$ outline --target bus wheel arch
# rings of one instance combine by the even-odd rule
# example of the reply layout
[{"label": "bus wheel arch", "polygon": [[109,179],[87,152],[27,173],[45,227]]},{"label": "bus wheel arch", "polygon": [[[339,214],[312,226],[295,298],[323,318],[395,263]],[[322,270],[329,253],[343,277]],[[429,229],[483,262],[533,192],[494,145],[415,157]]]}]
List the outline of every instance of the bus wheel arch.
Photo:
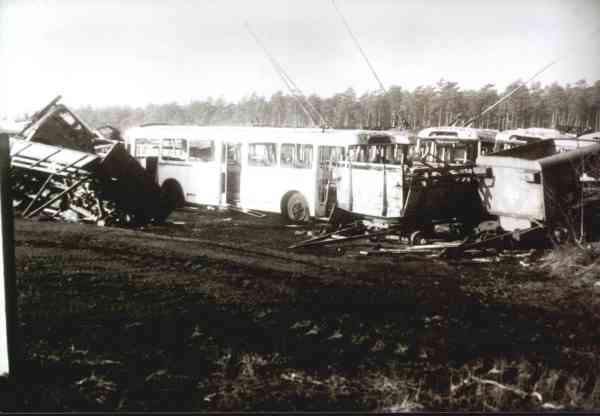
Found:
[{"label": "bus wheel arch", "polygon": [[308,202],[302,193],[295,190],[293,190],[286,193],[281,200],[281,213],[286,220],[297,223],[304,223],[309,221],[310,217],[310,210]]}]

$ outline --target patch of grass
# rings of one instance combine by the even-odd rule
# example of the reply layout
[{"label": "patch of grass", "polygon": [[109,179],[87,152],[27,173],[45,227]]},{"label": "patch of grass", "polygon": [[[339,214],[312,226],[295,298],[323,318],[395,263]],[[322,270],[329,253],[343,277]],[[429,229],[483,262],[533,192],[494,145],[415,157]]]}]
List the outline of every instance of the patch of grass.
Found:
[{"label": "patch of grass", "polygon": [[590,283],[597,279],[600,274],[600,248],[596,245],[588,245],[582,246],[571,244],[563,244],[556,247],[541,258],[538,265],[539,269],[547,272],[552,276],[560,278],[566,278],[574,280],[579,280],[585,283]]},{"label": "patch of grass", "polygon": [[450,391],[449,410],[476,411],[512,411],[516,410],[531,411],[566,410],[600,410],[600,377],[592,370],[585,374],[581,374],[548,367],[542,364],[534,364],[525,359],[510,361],[499,359],[490,367],[478,363],[467,365],[453,372]]}]

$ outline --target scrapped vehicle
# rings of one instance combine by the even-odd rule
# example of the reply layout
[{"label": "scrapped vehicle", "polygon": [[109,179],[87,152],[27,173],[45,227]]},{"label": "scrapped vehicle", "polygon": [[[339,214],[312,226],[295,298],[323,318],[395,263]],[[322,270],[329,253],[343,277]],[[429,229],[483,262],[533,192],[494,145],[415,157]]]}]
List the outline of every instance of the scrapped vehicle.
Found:
[{"label": "scrapped vehicle", "polygon": [[428,163],[438,165],[460,165],[473,164],[478,156],[489,153],[493,151],[497,130],[466,127],[447,126],[443,127],[431,127],[423,129],[417,133],[417,151],[422,160]]},{"label": "scrapped vehicle", "polygon": [[58,103],[59,96],[43,109],[34,115],[21,131],[10,137],[13,202],[15,210],[28,217],[44,212],[52,217],[59,217],[77,220],[140,225],[145,223],[163,221],[171,212],[161,198],[160,190],[153,178],[137,161],[128,154],[124,146],[118,142],[107,139],[95,130],[87,126],[78,116],[65,106]]},{"label": "scrapped vehicle", "polygon": [[337,224],[344,224],[358,219],[385,223],[398,228],[402,235],[410,235],[411,242],[430,237],[435,233],[435,225],[447,223],[466,229],[481,220],[482,208],[477,192],[477,181],[470,166],[451,166],[447,165],[431,166],[421,163],[414,152],[413,140],[404,140],[384,132],[374,133],[364,132],[361,143],[350,146],[348,161],[335,162],[333,174],[336,181],[337,200],[336,207],[330,221]]},{"label": "scrapped vehicle", "polygon": [[331,180],[332,162],[345,159],[348,145],[356,141],[357,130],[337,130],[306,128],[239,127],[219,126],[168,125],[151,124],[135,127],[125,131],[125,139],[130,152],[142,164],[152,171],[166,198],[174,208],[185,204],[223,206],[269,212],[280,212],[288,222],[306,222],[311,217],[327,217],[335,200],[335,187]]},{"label": "scrapped vehicle", "polygon": [[480,179],[479,189],[484,206],[490,214],[497,217],[499,227],[505,231],[524,230],[540,226],[561,233],[586,219],[580,215],[594,214],[597,210],[597,187],[589,187],[584,178],[588,178],[596,183],[600,175],[600,144],[595,143],[573,150],[560,152],[554,140],[550,139],[535,142],[488,155],[480,156],[477,160],[477,173]]},{"label": "scrapped vehicle", "polygon": [[562,150],[567,151],[577,147],[578,144],[585,145],[586,141],[579,142],[574,140],[576,136],[572,134],[567,134],[555,129],[543,128],[523,128],[501,131],[496,135],[494,149],[495,152],[506,150],[526,144],[545,140],[554,139],[557,146],[557,150]]}]

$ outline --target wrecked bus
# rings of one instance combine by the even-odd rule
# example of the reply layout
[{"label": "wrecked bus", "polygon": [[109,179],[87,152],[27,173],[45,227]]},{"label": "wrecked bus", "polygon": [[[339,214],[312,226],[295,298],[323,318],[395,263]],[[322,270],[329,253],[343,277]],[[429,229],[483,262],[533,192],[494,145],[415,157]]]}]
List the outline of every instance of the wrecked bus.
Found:
[{"label": "wrecked bus", "polygon": [[130,153],[153,173],[166,199],[175,207],[187,204],[226,206],[270,212],[280,212],[288,221],[305,222],[312,216],[327,217],[335,199],[335,189],[331,180],[331,162],[345,159],[347,146],[355,141],[356,131],[257,127],[237,127],[152,124],[135,127],[126,131],[124,135]]},{"label": "wrecked bus", "polygon": [[554,139],[558,149],[571,150],[576,147],[579,142],[573,141],[576,136],[571,134],[565,134],[556,129],[542,128],[521,128],[502,131],[497,134],[495,138],[494,151],[497,152],[510,149],[516,147],[526,144],[536,142],[543,140]]},{"label": "wrecked bus", "polygon": [[423,129],[417,133],[417,151],[420,157],[427,163],[440,164],[450,164],[463,165],[475,162],[476,158],[479,156],[493,151],[497,130],[475,128],[467,127],[445,126],[446,127],[431,127]]},{"label": "wrecked bus", "polygon": [[432,237],[435,232],[435,224],[452,223],[461,228],[467,229],[479,220],[482,209],[477,193],[477,182],[470,166],[454,167],[443,164],[435,167],[421,161],[414,149],[414,134],[409,138],[397,137],[385,132],[365,132],[360,136],[361,142],[349,147],[348,160],[335,163],[333,172],[336,183],[337,203],[331,222],[342,224],[357,220],[380,222],[399,227],[400,232],[410,237],[411,244]]}]

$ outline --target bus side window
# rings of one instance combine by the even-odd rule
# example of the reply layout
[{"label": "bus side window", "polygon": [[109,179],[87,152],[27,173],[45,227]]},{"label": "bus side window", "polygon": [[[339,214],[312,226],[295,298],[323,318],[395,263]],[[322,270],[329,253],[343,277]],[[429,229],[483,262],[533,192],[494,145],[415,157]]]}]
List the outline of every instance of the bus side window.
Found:
[{"label": "bus side window", "polygon": [[161,156],[162,160],[173,161],[187,161],[187,140],[183,139],[172,139],[168,138],[162,140]]},{"label": "bus side window", "polygon": [[361,157],[360,152],[361,154],[361,148],[358,146],[351,146],[349,149],[348,153],[349,153],[348,157],[349,161],[354,162],[360,162]]},{"label": "bus side window", "polygon": [[189,161],[197,161],[208,162],[214,160],[214,142],[210,140],[194,139],[190,141],[189,150]]},{"label": "bus side window", "polygon": [[296,153],[294,163],[294,167],[297,168],[308,169],[312,168],[313,146],[309,144],[296,144]]},{"label": "bus side window", "polygon": [[282,167],[292,167],[294,162],[294,146],[295,145],[286,143],[281,145],[281,153],[280,158]]},{"label": "bus side window", "polygon": [[275,143],[249,143],[248,162],[250,166],[272,166],[277,164],[276,149]]},{"label": "bus side window", "polygon": [[319,145],[319,163],[336,162],[344,160],[344,148],[337,146],[329,146]]},{"label": "bus side window", "polygon": [[159,156],[160,141],[157,139],[151,139],[139,138],[135,140],[134,156],[139,157],[148,157]]},{"label": "bus side window", "polygon": [[344,147],[339,147],[335,146],[337,147],[332,147],[331,154],[331,160],[336,161],[344,161],[346,158],[345,151]]}]

